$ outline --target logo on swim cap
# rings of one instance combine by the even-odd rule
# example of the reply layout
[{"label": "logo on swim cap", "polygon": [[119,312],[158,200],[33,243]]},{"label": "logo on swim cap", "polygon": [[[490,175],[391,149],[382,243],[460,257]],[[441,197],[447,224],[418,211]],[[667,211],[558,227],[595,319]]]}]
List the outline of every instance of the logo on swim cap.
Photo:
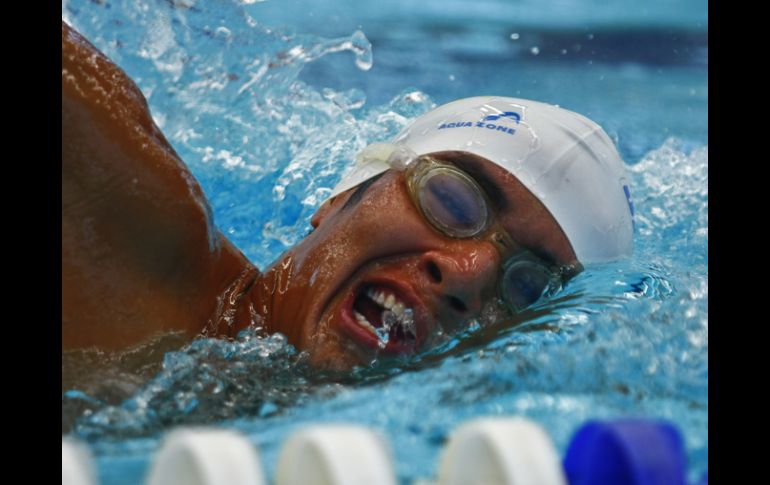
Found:
[{"label": "logo on swim cap", "polygon": [[635,215],[634,206],[631,197],[630,190],[625,180],[626,179],[621,179],[621,183],[623,183],[623,189],[629,209],[631,215],[631,219],[633,227],[635,228]]},{"label": "logo on swim cap", "polygon": [[518,125],[520,123],[521,117],[518,113],[510,111],[506,111],[505,113],[489,115],[484,118],[484,121],[493,121],[497,120],[502,117],[509,117],[515,120]]}]

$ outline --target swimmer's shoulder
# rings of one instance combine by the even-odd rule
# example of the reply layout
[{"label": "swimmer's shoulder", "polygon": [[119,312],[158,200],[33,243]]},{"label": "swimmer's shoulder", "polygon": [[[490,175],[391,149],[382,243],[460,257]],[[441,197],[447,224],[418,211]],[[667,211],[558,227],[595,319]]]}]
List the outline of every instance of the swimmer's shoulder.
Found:
[{"label": "swimmer's shoulder", "polygon": [[127,74],[78,33],[62,21],[62,327],[63,349],[95,346],[110,349],[126,348],[154,335],[181,330],[195,336],[229,309],[230,290],[239,288],[260,273],[246,258],[214,225],[209,204],[199,184],[153,121],[145,97]]}]

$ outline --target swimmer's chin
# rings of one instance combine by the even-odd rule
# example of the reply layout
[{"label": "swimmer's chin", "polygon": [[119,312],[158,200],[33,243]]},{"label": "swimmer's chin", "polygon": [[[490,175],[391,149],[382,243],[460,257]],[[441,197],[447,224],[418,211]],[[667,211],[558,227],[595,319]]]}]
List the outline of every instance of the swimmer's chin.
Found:
[{"label": "swimmer's chin", "polygon": [[357,366],[368,365],[376,356],[364,352],[344,335],[340,333],[335,317],[339,306],[338,298],[334,298],[333,302],[325,309],[318,322],[311,322],[312,332],[305,341],[311,343],[304,349],[308,354],[308,362],[310,366],[319,371],[341,372],[348,372]]},{"label": "swimmer's chin", "polygon": [[340,373],[349,372],[356,367],[371,365],[374,359],[374,356],[363,354],[360,349],[354,348],[352,343],[337,335],[326,335],[321,339],[311,348],[307,350],[309,356],[308,363],[314,370],[325,372]]}]

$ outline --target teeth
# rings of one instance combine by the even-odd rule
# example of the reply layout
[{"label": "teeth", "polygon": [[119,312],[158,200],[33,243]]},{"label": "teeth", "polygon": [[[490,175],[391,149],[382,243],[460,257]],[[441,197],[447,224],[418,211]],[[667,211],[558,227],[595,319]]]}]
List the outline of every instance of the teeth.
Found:
[{"label": "teeth", "polygon": [[354,310],[354,315],[358,323],[364,328],[376,335],[376,330],[364,316],[358,312]]},{"label": "teeth", "polygon": [[367,290],[367,296],[375,302],[387,310],[390,310],[399,315],[405,310],[405,305],[392,294],[382,291],[376,292],[372,289]]},{"label": "teeth", "polygon": [[397,316],[401,316],[404,312],[405,310],[405,306],[403,303],[399,302],[397,303],[391,307],[391,311]]},{"label": "teeth", "polygon": [[372,288],[369,288],[366,293],[369,298],[383,308],[382,317],[383,326],[379,328],[375,328],[362,314],[354,311],[356,319],[360,325],[376,335],[380,339],[380,343],[383,343],[383,332],[385,340],[384,343],[387,344],[387,335],[393,327],[399,326],[404,334],[414,339],[416,337],[413,318],[413,310],[409,308],[394,295],[386,290],[382,291],[376,291]]}]

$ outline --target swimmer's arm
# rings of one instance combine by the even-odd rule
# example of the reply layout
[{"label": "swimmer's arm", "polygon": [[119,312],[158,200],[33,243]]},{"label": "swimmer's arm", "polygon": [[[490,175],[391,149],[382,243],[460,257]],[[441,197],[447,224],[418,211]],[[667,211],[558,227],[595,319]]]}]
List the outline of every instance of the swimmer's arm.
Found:
[{"label": "swimmer's arm", "polygon": [[63,348],[95,345],[110,348],[122,348],[136,343],[154,334],[178,330],[197,335],[217,311],[217,299],[249,266],[248,261],[213,225],[207,201],[199,185],[152,120],[144,96],[126,74],[62,21],[62,326]]}]

